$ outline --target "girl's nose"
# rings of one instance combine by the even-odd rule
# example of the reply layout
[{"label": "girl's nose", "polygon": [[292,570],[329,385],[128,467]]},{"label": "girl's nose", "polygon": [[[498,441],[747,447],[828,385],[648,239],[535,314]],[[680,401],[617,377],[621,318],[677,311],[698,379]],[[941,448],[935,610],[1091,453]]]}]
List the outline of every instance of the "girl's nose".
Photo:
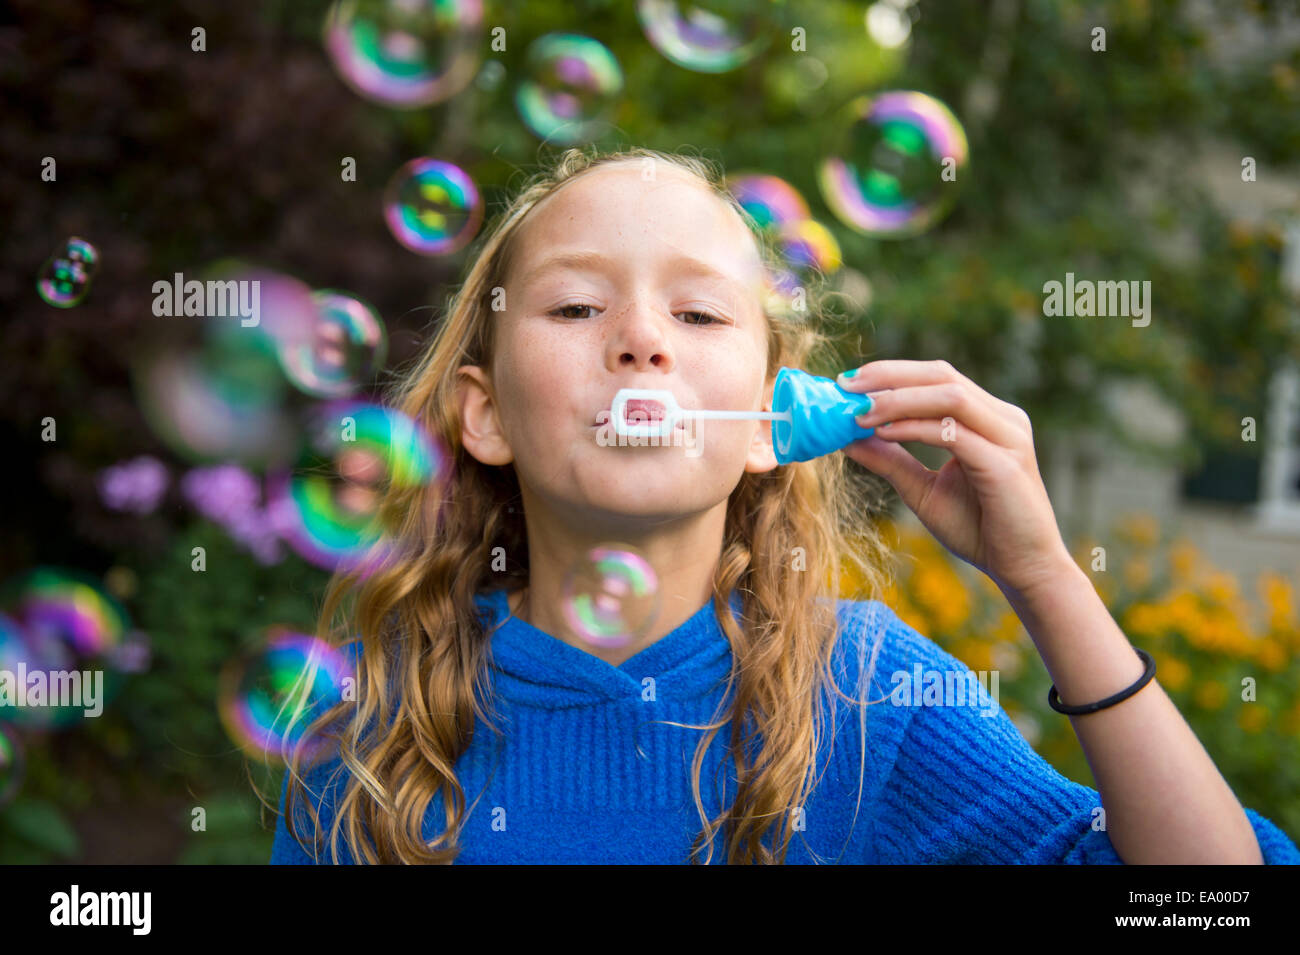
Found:
[{"label": "girl's nose", "polygon": [[665,369],[671,362],[671,353],[662,323],[669,319],[658,314],[644,301],[638,301],[628,306],[617,318],[610,343],[617,352],[619,365],[630,366],[638,369],[653,368]]}]

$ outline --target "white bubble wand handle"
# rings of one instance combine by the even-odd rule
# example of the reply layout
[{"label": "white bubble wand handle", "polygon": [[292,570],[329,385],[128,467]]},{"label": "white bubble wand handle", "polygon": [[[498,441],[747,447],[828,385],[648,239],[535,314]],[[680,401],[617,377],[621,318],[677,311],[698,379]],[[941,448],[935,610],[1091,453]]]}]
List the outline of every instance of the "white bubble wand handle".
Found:
[{"label": "white bubble wand handle", "polygon": [[[682,418],[741,420],[791,420],[790,412],[765,412],[759,411],[684,409],[680,407],[671,391],[652,389],[621,389],[616,395],[611,405],[611,413],[616,431],[619,435],[645,437],[670,434]],[[658,421],[628,423],[625,412],[628,401],[633,399],[652,400],[664,405],[665,411],[664,417]]]}]

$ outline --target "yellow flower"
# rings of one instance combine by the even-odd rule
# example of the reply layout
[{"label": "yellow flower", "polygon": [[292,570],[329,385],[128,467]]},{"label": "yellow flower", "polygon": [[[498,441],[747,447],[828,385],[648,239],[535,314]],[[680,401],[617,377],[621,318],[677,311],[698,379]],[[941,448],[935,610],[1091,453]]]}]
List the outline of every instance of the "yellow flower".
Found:
[{"label": "yellow flower", "polygon": [[1198,706],[1204,709],[1217,709],[1222,706],[1226,698],[1226,692],[1221,684],[1211,681],[1207,681],[1199,684],[1194,692],[1194,699]]},{"label": "yellow flower", "polygon": [[1251,733],[1257,733],[1267,724],[1269,715],[1268,711],[1262,704],[1255,702],[1249,702],[1241,707],[1237,715],[1237,723],[1245,731]]},{"label": "yellow flower", "polygon": [[995,669],[993,661],[992,649],[990,645],[982,641],[970,638],[960,639],[955,643],[951,652],[972,670],[977,671],[987,671]]},{"label": "yellow flower", "polygon": [[1133,603],[1122,616],[1121,625],[1124,632],[1131,637],[1139,637],[1156,638],[1164,635],[1167,624],[1167,614],[1161,607],[1150,603]]},{"label": "yellow flower", "polygon": [[1185,634],[1197,628],[1202,619],[1202,611],[1199,599],[1192,592],[1184,590],[1176,592],[1166,599],[1165,605],[1169,624],[1172,628]]},{"label": "yellow flower", "polygon": [[992,633],[992,638],[999,642],[1018,643],[1022,640],[1022,635],[1027,636],[1019,619],[1014,612],[1006,611],[1001,616]]},{"label": "yellow flower", "polygon": [[926,616],[903,597],[898,597],[888,603],[900,619],[917,632],[924,636],[931,637],[934,633]]},{"label": "yellow flower", "polygon": [[1158,540],[1159,525],[1153,516],[1145,514],[1133,514],[1128,516],[1120,522],[1119,529],[1120,535],[1136,544],[1141,548],[1151,548]]},{"label": "yellow flower", "polygon": [[1140,590],[1149,585],[1152,576],[1150,564],[1140,559],[1126,561],[1123,572],[1125,585],[1134,590]]},{"label": "yellow flower", "polygon": [[1257,581],[1257,588],[1268,609],[1269,615],[1268,629],[1275,631],[1297,631],[1296,620],[1296,610],[1294,594],[1290,584],[1283,576],[1275,572],[1269,571],[1260,575]]},{"label": "yellow flower", "polygon": [[1207,575],[1204,584],[1204,592],[1209,599],[1222,604],[1230,603],[1239,596],[1238,580],[1231,573],[1216,571]]},{"label": "yellow flower", "polygon": [[1116,589],[1112,575],[1104,573],[1090,574],[1095,588],[1103,603],[1110,607],[1116,599]]},{"label": "yellow flower", "polygon": [[970,595],[961,579],[946,561],[941,558],[924,562],[915,572],[911,581],[911,590],[918,604],[931,615],[937,628],[946,635],[953,634],[969,620],[971,609]]},{"label": "yellow flower", "polygon": [[1286,650],[1279,641],[1272,638],[1262,638],[1255,647],[1255,658],[1263,667],[1274,672],[1284,669],[1288,661],[1288,655]]},{"label": "yellow flower", "polygon": [[1156,652],[1152,654],[1157,668],[1157,678],[1163,687],[1176,691],[1182,689],[1187,683],[1191,675],[1190,667],[1179,658],[1163,652]]},{"label": "yellow flower", "polygon": [[1169,553],[1169,561],[1171,578],[1174,583],[1180,585],[1189,585],[1194,578],[1199,559],[1199,551],[1186,538],[1177,540],[1171,547]]}]

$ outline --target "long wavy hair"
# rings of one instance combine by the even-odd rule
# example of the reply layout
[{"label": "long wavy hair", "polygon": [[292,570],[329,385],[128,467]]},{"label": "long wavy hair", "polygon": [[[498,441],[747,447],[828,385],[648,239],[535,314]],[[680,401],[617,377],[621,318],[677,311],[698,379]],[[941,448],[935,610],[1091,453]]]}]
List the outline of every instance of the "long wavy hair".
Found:
[{"label": "long wavy hair", "polygon": [[[488,678],[490,633],[476,612],[474,595],[499,587],[512,594],[528,583],[527,543],[519,487],[513,466],[484,466],[462,444],[455,374],[461,364],[490,365],[496,339],[492,291],[507,284],[521,225],[536,205],[591,168],[608,163],[663,163],[687,172],[742,217],[754,236],[769,280],[781,265],[774,242],[730,192],[717,162],[637,147],[602,155],[591,147],[569,150],[523,185],[485,234],[465,279],[423,353],[385,390],[384,403],[403,412],[439,441],[449,460],[440,481],[422,487],[386,487],[378,513],[391,538],[390,557],[367,569],[335,572],[324,597],[316,635],[334,647],[360,638],[354,698],[314,717],[302,737],[337,739],[335,779],[347,777],[327,834],[331,857],[337,862],[341,835],[354,861],[370,863],[453,863],[467,802],[454,767],[471,742],[477,719],[496,731]],[[871,518],[885,489],[838,453],[757,473],[743,473],[728,502],[722,551],[714,574],[712,606],[733,653],[727,691],[701,739],[693,761],[692,793],[702,825],[688,861],[710,863],[719,832],[727,863],[783,863],[801,807],[820,780],[817,765],[825,699],[843,698],[865,710],[871,667],[861,668],[856,697],[843,694],[830,670],[837,629],[835,598],[878,598],[889,580],[888,548]],[[768,384],[783,364],[809,369],[818,358],[833,368],[839,360],[823,319],[827,285],[818,273],[793,297],[765,282]],[[699,794],[701,764],[716,733],[728,724],[738,789],[734,802],[710,819]],[[320,858],[325,835],[303,772],[311,761],[300,743],[282,753],[289,768],[285,814],[293,821],[299,799],[307,809],[313,857]],[[441,835],[426,843],[421,830],[431,803],[440,794],[446,823]],[[498,546],[512,559],[504,571],[491,570]],[[732,614],[729,594],[741,593],[743,627]]]}]

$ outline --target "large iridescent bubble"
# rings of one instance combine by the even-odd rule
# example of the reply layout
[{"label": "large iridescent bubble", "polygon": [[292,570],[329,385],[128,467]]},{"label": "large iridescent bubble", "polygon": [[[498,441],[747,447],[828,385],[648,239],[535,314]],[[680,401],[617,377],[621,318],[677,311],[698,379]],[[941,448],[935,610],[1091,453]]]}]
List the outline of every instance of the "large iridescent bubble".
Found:
[{"label": "large iridescent bubble", "polygon": [[625,646],[642,636],[657,619],[661,597],[656,572],[642,553],[628,544],[609,543],[590,549],[566,574],[563,581],[561,609],[570,631],[581,640],[595,646],[610,648]]},{"label": "large iridescent bubble", "polygon": [[123,642],[129,628],[129,619],[121,606],[95,583],[75,572],[51,568],[37,568],[26,575],[16,584],[16,597],[10,611],[34,645],[40,646],[49,641],[58,641],[80,658],[103,658]]},{"label": "large iridescent bubble", "polygon": [[45,302],[56,307],[67,308],[77,305],[86,297],[99,264],[99,253],[92,244],[78,237],[72,237],[65,241],[44,264],[37,281],[38,293]]},{"label": "large iridescent bubble", "polygon": [[224,263],[212,268],[204,281],[246,283],[247,301],[256,303],[256,316],[190,316],[166,320],[200,322],[198,343],[157,345],[144,351],[133,367],[133,381],[139,405],[150,428],[179,455],[196,462],[236,462],[259,467],[292,461],[293,423],[286,410],[288,360],[313,347],[320,314],[310,286],[290,276],[267,269]]},{"label": "large iridescent bubble", "polygon": [[308,427],[308,445],[293,472],[277,472],[268,479],[269,508],[281,534],[301,557],[325,569],[350,569],[382,556],[390,529],[382,525],[379,505],[386,487],[412,488],[429,484],[443,476],[446,457],[438,442],[416,423],[398,410],[364,402],[342,400],[327,403],[314,412]]},{"label": "large iridescent bubble", "polygon": [[805,220],[810,217],[810,210],[802,195],[786,181],[774,175],[763,173],[737,173],[727,178],[726,186],[741,205],[754,219],[760,229],[779,229],[783,224]]},{"label": "large iridescent bubble", "polygon": [[324,44],[340,76],[356,93],[384,105],[399,108],[415,108],[441,102],[461,92],[475,76],[482,48],[483,9],[481,0],[337,0],[328,11],[324,27]]},{"label": "large iridescent bubble", "polygon": [[704,3],[680,3],[675,0],[638,0],[637,11],[642,28],[651,45],[673,63],[690,70],[709,73],[719,73],[731,70],[749,61],[769,43],[775,26],[771,14],[773,5],[768,3],[716,0]]},{"label": "large iridescent bubble", "polygon": [[356,679],[350,658],[344,650],[333,648],[320,639],[283,628],[271,628],[261,648],[227,662],[219,679],[218,714],[230,739],[251,758],[278,763],[299,744],[306,760],[318,758],[329,741],[324,734],[306,735],[311,722],[350,693],[348,679]]},{"label": "large iridescent bubble", "polygon": [[465,171],[450,163],[427,157],[420,157],[406,163],[393,174],[386,188],[384,198],[384,216],[391,233],[406,248],[415,253],[429,256],[449,254],[460,249],[473,239],[482,223],[484,211],[482,199],[473,181]]},{"label": "large iridescent bubble", "polygon": [[896,91],[858,98],[846,108],[842,132],[819,169],[819,184],[827,205],[843,223],[862,233],[880,237],[900,237],[918,234],[938,222],[950,210],[966,172],[969,148],[962,125],[943,103],[920,92]]},{"label": "large iridescent bubble", "polygon": [[607,47],[591,37],[572,34],[549,34],[534,41],[527,53],[524,79],[516,89],[516,105],[523,121],[534,134],[548,142],[568,145],[595,140],[609,129],[609,116],[623,89],[623,74],[617,60]]},{"label": "large iridescent bubble", "polygon": [[797,189],[784,180],[771,174],[747,172],[734,174],[726,179],[726,187],[753,219],[756,226],[771,236],[782,259],[782,267],[768,277],[767,293],[775,294],[768,302],[776,310],[785,311],[790,304],[789,300],[805,282],[800,275],[814,270],[828,275],[840,267],[842,259],[838,242],[824,225],[811,218],[808,204]]},{"label": "large iridescent bubble", "polygon": [[785,261],[795,270],[815,270],[827,275],[834,272],[842,265],[842,257],[839,245],[831,232],[820,222],[810,219],[783,224],[779,232],[779,248]]},{"label": "large iridescent bubble", "polygon": [[387,336],[383,322],[372,307],[344,292],[326,289],[315,292],[311,298],[319,310],[312,342],[285,346],[281,351],[282,362],[290,381],[301,390],[314,396],[327,398],[340,397],[353,393],[361,384],[368,382],[383,365],[387,349]]},{"label": "large iridescent bubble", "polygon": [[[78,721],[93,704],[55,705],[52,688],[81,686],[85,701],[91,688],[85,680],[102,680],[103,704],[117,695],[123,681],[118,671],[119,655],[131,629],[126,611],[86,574],[61,568],[39,567],[6,585],[0,624],[0,667],[14,673],[18,662],[28,674],[41,673],[39,680],[49,687],[50,699],[38,706],[28,705],[11,711],[0,707],[0,720],[9,719],[22,724],[61,728]],[[78,673],[73,684],[71,673]]]}]

